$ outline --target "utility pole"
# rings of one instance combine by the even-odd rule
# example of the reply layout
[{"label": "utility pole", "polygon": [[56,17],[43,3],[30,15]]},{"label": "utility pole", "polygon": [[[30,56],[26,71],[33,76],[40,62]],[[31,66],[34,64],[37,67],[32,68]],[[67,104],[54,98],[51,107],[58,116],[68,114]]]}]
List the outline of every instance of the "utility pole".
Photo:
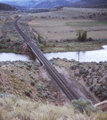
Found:
[{"label": "utility pole", "polygon": [[78,49],[78,64],[79,66],[79,61],[80,53],[80,49]]}]

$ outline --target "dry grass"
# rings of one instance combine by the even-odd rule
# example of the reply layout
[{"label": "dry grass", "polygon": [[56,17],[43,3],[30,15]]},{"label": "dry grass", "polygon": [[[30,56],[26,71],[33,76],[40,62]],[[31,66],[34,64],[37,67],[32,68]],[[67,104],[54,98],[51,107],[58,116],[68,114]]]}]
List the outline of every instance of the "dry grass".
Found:
[{"label": "dry grass", "polygon": [[106,120],[107,119],[103,119],[106,114],[103,116],[101,112],[101,115],[102,117],[100,117],[101,119],[99,119],[98,118],[99,116],[98,113],[94,114],[92,114],[89,116],[88,116],[84,113],[85,114],[78,113],[80,112],[76,113],[75,114],[74,108],[70,105],[60,106],[56,106],[49,104],[45,104],[33,102],[23,100],[13,97],[9,97],[11,98],[0,98],[0,120]]},{"label": "dry grass", "polygon": [[85,29],[88,31],[88,37],[90,37],[94,39],[106,39],[107,37],[106,33],[107,27],[107,23],[105,22],[100,22],[92,20],[82,20],[84,19],[76,20],[67,20],[55,19],[49,20],[51,19],[41,19],[39,20],[34,20],[28,23],[30,27],[31,26],[34,29],[38,31],[43,38],[47,41],[49,40],[53,40],[54,42],[54,40],[69,39],[76,39],[76,31],[78,28]]},{"label": "dry grass", "polygon": [[[78,8],[61,8],[63,9],[59,10],[43,13],[32,13],[24,15],[22,19],[23,22],[27,22],[30,27],[34,29],[30,29],[34,32],[35,38],[37,38],[36,32],[33,31],[35,30],[39,33],[41,37],[43,37],[46,42],[48,45],[43,49],[45,53],[46,52],[60,52],[73,51],[77,51],[78,49],[78,44],[77,42],[74,46],[70,45],[75,43],[74,42],[74,41],[77,37],[76,34],[77,29],[80,28],[86,30],[87,30],[88,35],[87,36],[89,39],[90,37],[95,40],[101,39],[100,40],[104,39],[105,41],[107,38],[107,33],[106,35],[107,29],[106,15],[102,15],[107,13],[107,10],[105,9],[100,9]],[[83,51],[87,50],[91,50],[100,49],[101,47],[102,46],[98,44],[96,45],[92,43],[94,42],[89,42],[85,43],[80,43],[81,45],[79,46]],[[63,42],[67,40],[71,40],[71,44],[67,43]],[[51,43],[54,44],[55,42],[55,46],[52,46]],[[103,43],[101,44],[105,44],[107,43]],[[57,44],[56,42],[57,40]],[[82,45],[83,44],[85,45]]]},{"label": "dry grass", "polygon": [[[79,27],[82,29],[86,29],[88,34],[87,37],[87,38],[98,39],[105,39],[107,38],[107,34],[106,33],[107,27],[106,22],[100,22],[93,20],[87,20],[79,19],[75,20],[65,19],[66,20],[60,19],[39,19],[28,22],[29,25],[36,30],[37,30],[47,43],[48,45],[48,41],[50,41],[55,44],[55,47],[50,45],[46,46],[44,50],[45,54],[47,52],[56,52],[58,51],[63,52],[70,51],[74,51],[78,50],[78,46],[82,51],[91,50],[101,49],[101,47],[102,45],[98,43],[98,44],[91,42],[87,41],[89,42],[80,43],[76,42],[72,42],[73,39],[74,41],[77,37],[76,34]],[[72,43],[63,42],[63,40],[70,40],[71,42]],[[61,42],[54,43],[56,41],[61,41]]]}]

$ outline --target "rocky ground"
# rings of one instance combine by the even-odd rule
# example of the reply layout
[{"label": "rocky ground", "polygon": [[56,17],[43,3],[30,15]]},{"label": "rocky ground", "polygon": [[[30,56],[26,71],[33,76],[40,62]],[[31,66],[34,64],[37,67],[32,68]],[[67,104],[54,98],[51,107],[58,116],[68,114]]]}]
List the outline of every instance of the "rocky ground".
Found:
[{"label": "rocky ground", "polygon": [[39,64],[35,62],[28,62],[18,61],[12,62],[6,61],[8,62],[0,62],[0,97],[3,97],[15,95],[17,97],[23,99],[27,99],[29,100],[38,102],[39,101],[44,102],[48,102],[53,103],[57,105],[59,104],[60,105],[64,104],[65,102],[64,98],[60,95],[60,90],[59,92],[51,82],[51,79],[50,81],[48,76],[48,78],[44,77],[46,76],[45,71],[43,75],[41,72],[42,71],[43,71]]}]

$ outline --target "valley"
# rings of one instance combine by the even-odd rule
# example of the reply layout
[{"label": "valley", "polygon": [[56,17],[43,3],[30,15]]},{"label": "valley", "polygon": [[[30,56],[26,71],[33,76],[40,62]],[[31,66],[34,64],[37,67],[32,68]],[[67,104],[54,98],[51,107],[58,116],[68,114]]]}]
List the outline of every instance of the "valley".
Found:
[{"label": "valley", "polygon": [[[74,52],[83,51],[83,52],[87,51],[103,49],[102,46],[107,44],[107,8],[78,8],[62,7],[56,9],[52,11],[38,13],[34,12],[12,11],[0,11],[0,52],[2,53],[6,52],[20,54],[26,54],[33,60],[29,61],[19,61],[19,60],[11,62],[9,61],[1,61],[0,64],[0,117],[3,116],[3,119],[0,118],[0,120],[3,120],[7,118],[7,120],[13,119],[16,120],[23,120],[25,116],[25,118],[29,120],[34,120],[35,116],[39,120],[43,120],[43,118],[50,119],[57,120],[61,119],[64,120],[73,120],[77,118],[77,120],[83,119],[102,120],[100,119],[106,120],[106,112],[104,113],[100,111],[90,107],[87,111],[88,111],[89,115],[86,113],[82,113],[73,106],[67,104],[71,103],[64,94],[52,78],[47,71],[45,66],[41,66],[36,57],[26,43],[26,42],[18,32],[14,25],[15,20],[21,16],[21,18],[18,23],[19,26],[22,30],[32,41],[32,43],[37,44],[43,53],[60,52]],[[79,62],[79,61],[55,58],[54,58],[49,61],[55,68],[66,80],[69,84],[69,87],[72,87],[71,83],[75,83],[76,87],[78,87],[77,91],[79,91],[79,87],[84,93],[85,97],[83,102],[87,99],[92,100],[92,107],[96,103],[101,102],[107,100],[107,61],[93,62]],[[87,31],[87,39],[83,42],[78,40],[76,35],[78,29],[85,30]],[[75,114],[73,119],[72,119],[72,115],[76,112],[77,111],[80,118],[79,119]],[[43,112],[44,116],[39,115],[39,110],[41,110],[41,114]],[[98,102],[94,102],[93,98],[97,101]],[[6,104],[8,105],[7,110],[6,109]],[[5,112],[3,112],[1,108],[3,108]],[[9,110],[9,114],[5,115]],[[46,113],[50,112],[50,116]],[[53,114],[56,114],[54,119]],[[23,110],[20,112],[19,108]],[[57,107],[59,111],[61,112],[57,112]],[[74,110],[74,113],[72,112],[70,110]],[[14,105],[14,111],[12,105]],[[33,109],[34,113],[31,113]],[[64,113],[64,110],[68,111]],[[105,111],[107,109],[102,109]],[[73,114],[70,114],[69,111]],[[61,110],[64,107],[62,111]],[[48,110],[45,109],[48,108]]]},{"label": "valley", "polygon": [[[41,46],[45,53],[46,52],[53,52],[51,51],[57,52],[72,51],[76,51],[79,49],[83,51],[90,50],[94,50],[103,48],[101,46],[105,44],[106,44],[106,40],[107,36],[106,34],[107,28],[106,15],[102,15],[104,14],[102,13],[107,14],[106,9],[100,9],[78,8],[63,8],[60,10],[61,9],[52,12],[42,13],[34,14],[36,13],[30,14],[28,14],[23,20],[27,22],[27,24],[39,33],[44,40],[46,44],[46,48],[45,46]],[[88,41],[84,42],[78,42],[76,41],[77,35],[76,37],[77,31],[78,29],[87,30],[87,39],[89,39]]]}]

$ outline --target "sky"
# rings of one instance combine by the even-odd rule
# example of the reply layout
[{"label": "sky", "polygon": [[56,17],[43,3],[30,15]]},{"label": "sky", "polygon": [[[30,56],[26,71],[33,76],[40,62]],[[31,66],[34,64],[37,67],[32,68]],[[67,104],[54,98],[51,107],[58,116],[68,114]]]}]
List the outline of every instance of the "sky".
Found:
[{"label": "sky", "polygon": [[[3,2],[7,1],[10,2],[8,1],[12,1],[21,2],[19,1],[23,2],[28,1],[32,1],[30,0],[0,0],[1,2],[5,1]],[[43,1],[45,0],[43,0],[32,0],[35,1],[40,1],[38,2]],[[72,1],[73,3],[74,0],[66,0],[68,1]],[[79,1],[80,0],[76,0],[75,1]]]},{"label": "sky", "polygon": [[23,1],[21,0],[0,0],[1,1]]},{"label": "sky", "polygon": [[[24,1],[22,0],[0,0],[0,1],[4,2],[2,1]],[[43,1],[41,0],[33,0],[36,1]],[[26,1],[31,1],[29,0],[23,0]],[[73,1],[74,0],[69,0],[69,1]],[[75,0],[76,1],[78,0]]]},{"label": "sky", "polygon": [[[0,0],[0,1],[4,2],[2,1],[21,1],[23,0]],[[25,0],[23,1],[28,1],[29,0]],[[35,0],[35,1],[36,1],[37,0]]]},{"label": "sky", "polygon": [[[0,0],[0,1],[4,2],[2,1],[23,1],[21,0]],[[36,1],[43,1],[41,0],[33,0]],[[31,1],[29,0],[23,0],[26,1]],[[71,1],[72,1],[73,0],[71,0]]]},{"label": "sky", "polygon": [[[23,1],[23,0],[0,0],[0,1]],[[30,0],[24,0],[24,1],[30,1]],[[34,1],[39,1],[39,0],[34,0]],[[40,1],[41,1],[41,0]]]}]

